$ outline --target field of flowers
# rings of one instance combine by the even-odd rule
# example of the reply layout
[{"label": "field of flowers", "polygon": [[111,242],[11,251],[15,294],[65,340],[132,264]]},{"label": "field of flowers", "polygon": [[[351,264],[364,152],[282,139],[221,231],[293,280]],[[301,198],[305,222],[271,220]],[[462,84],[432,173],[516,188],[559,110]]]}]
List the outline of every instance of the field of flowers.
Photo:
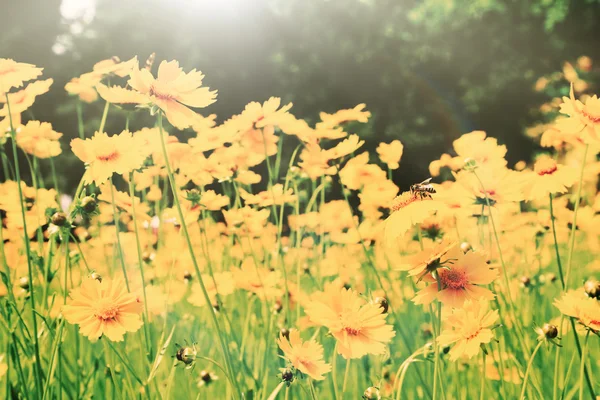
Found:
[{"label": "field of flowers", "polygon": [[[53,79],[42,77],[42,68],[0,58],[0,115],[2,178],[0,185],[0,398],[13,399],[504,399],[595,399],[600,392],[600,258],[600,196],[597,191],[600,168],[600,99],[588,93],[583,77],[592,62],[583,57],[560,74],[566,82],[564,95],[543,106],[549,121],[527,131],[545,149],[532,160],[510,167],[505,158],[508,149],[482,131],[467,133],[453,142],[453,155],[422,155],[431,159],[430,176],[414,176],[414,186],[400,188],[392,181],[392,171],[400,167],[404,147],[399,140],[378,144],[376,155],[360,150],[365,142],[346,129],[348,123],[366,123],[371,115],[364,104],[321,116],[315,125],[293,116],[292,104],[282,105],[279,97],[253,103],[221,124],[198,111],[216,101],[216,92],[202,86],[203,74],[195,69],[185,73],[176,61],[162,61],[155,72],[153,56],[148,61],[107,59],[64,87],[77,100],[79,112],[95,101],[105,105],[96,132],[85,132],[81,112],[72,118],[80,133],[65,149],[49,122],[32,119],[34,101],[49,90]],[[60,193],[55,165],[70,151],[86,166],[75,193]],[[151,114],[156,123],[131,133],[128,119],[120,132],[104,132],[106,122],[114,111]],[[538,91],[556,83],[549,76],[538,81]]]}]

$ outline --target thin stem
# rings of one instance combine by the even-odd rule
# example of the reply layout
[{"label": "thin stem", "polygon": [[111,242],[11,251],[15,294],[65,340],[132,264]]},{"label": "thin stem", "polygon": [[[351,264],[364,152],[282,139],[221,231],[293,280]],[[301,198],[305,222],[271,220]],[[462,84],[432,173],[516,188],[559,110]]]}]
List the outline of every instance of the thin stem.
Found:
[{"label": "thin stem", "polygon": [[78,121],[78,132],[80,139],[84,139],[85,135],[84,128],[82,110],[82,104],[79,100],[76,104],[77,117]]},{"label": "thin stem", "polygon": [[483,400],[484,399],[485,389],[486,366],[486,355],[485,351],[482,351],[482,363],[483,361],[481,377],[480,390],[479,400]]},{"label": "thin stem", "polygon": [[109,102],[106,102],[105,105],[103,112],[102,118],[100,124],[98,132],[103,133],[104,131],[106,121],[109,108],[110,104]]},{"label": "thin stem", "polygon": [[34,366],[35,376],[34,380],[37,398],[41,392],[42,385],[41,378],[43,371],[41,365],[41,361],[37,324],[37,319],[35,309],[34,282],[33,279],[33,267],[31,259],[31,252],[26,219],[26,212],[24,199],[21,184],[21,175],[17,151],[16,140],[16,133],[13,124],[8,93],[6,93],[6,103],[9,119],[11,140],[16,178],[23,226],[23,232],[26,254],[28,271],[29,287],[29,298],[30,302],[34,337],[35,362]]},{"label": "thin stem", "polygon": [[150,340],[150,335],[148,326],[149,318],[146,289],[145,285],[144,262],[142,258],[142,251],[140,241],[135,206],[135,195],[133,179],[134,181],[134,172],[132,171],[129,178],[129,187],[132,209],[132,217],[134,228],[139,267],[140,269],[141,282],[144,304],[144,334],[146,342],[147,352],[147,356],[151,359],[153,358],[152,347]]},{"label": "thin stem", "polygon": [[583,385],[585,373],[585,360],[587,352],[589,338],[590,334],[590,330],[588,329],[585,340],[583,350],[581,357],[580,371],[579,384],[579,400],[583,399],[584,388],[583,390],[584,385]]},{"label": "thin stem", "polygon": [[346,363],[346,365],[343,383],[342,388],[342,395],[343,397],[346,391],[347,383],[351,363],[351,359],[348,359]]},{"label": "thin stem", "polygon": [[236,393],[236,397],[241,397],[242,393],[238,381],[234,372],[230,353],[223,336],[224,335],[214,310],[211,306],[212,302],[205,286],[194,251],[177,192],[177,186],[170,163],[164,136],[162,122],[162,112],[157,113],[157,121],[160,133],[162,151],[167,171],[168,178],[173,196],[173,200],[177,209],[182,230],[184,234],[195,271],[206,303],[208,307],[212,322],[217,334],[224,356],[228,371],[235,386]]},{"label": "thin stem", "polygon": [[569,287],[573,255],[575,242],[577,223],[577,217],[580,204],[582,188],[583,184],[583,178],[589,145],[586,145],[584,152],[579,179],[577,194],[574,207],[569,247],[567,262],[565,283],[564,290],[566,291]]},{"label": "thin stem", "polygon": [[119,220],[117,212],[115,197],[114,192],[114,187],[111,176],[109,181],[111,193],[111,199],[113,214],[113,219],[115,227],[116,233],[116,238],[117,250],[119,254],[120,263],[124,277],[126,286],[128,292],[131,292],[128,278],[120,239],[120,235]]},{"label": "thin stem", "polygon": [[558,269],[561,282],[563,290],[565,289],[565,281],[563,273],[561,260],[559,251],[555,225],[555,219],[553,211],[553,196],[551,192],[549,195],[549,207],[551,222],[551,226],[553,235],[554,245],[555,250]]},{"label": "thin stem", "polygon": [[541,347],[544,342],[542,339],[541,341],[539,341],[534,350],[530,358],[527,366],[525,375],[523,381],[521,391],[519,398],[521,400],[523,400],[525,395],[525,391],[527,386],[528,379],[530,374],[534,359],[537,353]]}]

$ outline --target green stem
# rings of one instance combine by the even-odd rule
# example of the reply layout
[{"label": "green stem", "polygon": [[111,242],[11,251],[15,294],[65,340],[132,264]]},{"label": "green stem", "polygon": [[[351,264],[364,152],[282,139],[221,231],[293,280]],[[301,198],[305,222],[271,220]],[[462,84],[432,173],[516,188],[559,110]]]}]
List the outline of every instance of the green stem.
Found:
[{"label": "green stem", "polygon": [[14,129],[8,94],[6,92],[6,103],[9,119],[11,140],[16,179],[20,203],[21,215],[23,223],[23,234],[24,238],[27,261],[29,285],[30,285],[29,296],[31,311],[34,336],[34,341],[35,361],[34,368],[35,378],[34,380],[36,392],[36,398],[39,398],[42,386],[41,377],[43,373],[41,365],[41,361],[37,324],[37,319],[35,309],[34,282],[33,279],[33,268],[31,260],[31,252],[26,219],[26,212],[23,194],[21,184],[21,175],[17,153],[16,138],[16,133]]},{"label": "green stem", "polygon": [[153,357],[152,347],[151,343],[149,329],[149,317],[145,284],[144,266],[144,262],[142,258],[142,252],[139,235],[138,228],[135,206],[134,176],[134,172],[132,171],[129,178],[129,188],[132,207],[132,217],[134,228],[139,268],[140,268],[141,282],[144,304],[144,334],[146,342],[147,358],[152,359]]},{"label": "green stem", "polygon": [[584,382],[585,370],[585,360],[588,346],[588,342],[590,334],[591,331],[588,329],[585,340],[582,354],[581,355],[580,373],[579,382],[579,400],[583,399],[584,388],[583,390],[584,385],[583,382]]},{"label": "green stem", "polygon": [[111,199],[113,214],[113,219],[115,227],[116,233],[116,239],[117,249],[119,256],[120,263],[124,277],[126,286],[128,292],[131,292],[128,278],[122,248],[120,239],[120,235],[119,220],[117,212],[114,191],[114,187],[111,176],[109,182],[111,193]]},{"label": "green stem", "polygon": [[347,359],[346,364],[345,372],[344,377],[342,388],[342,393],[341,391],[342,397],[343,397],[346,391],[348,377],[351,363],[351,359]]},{"label": "green stem", "polygon": [[520,396],[519,394],[519,399],[522,400],[524,399],[525,393],[530,372],[533,364],[534,358],[544,342],[542,339],[541,341],[539,341],[534,350],[530,358],[527,366],[525,375],[523,381]]},{"label": "green stem", "polygon": [[236,397],[242,397],[242,392],[240,388],[239,383],[234,372],[230,353],[224,339],[224,334],[221,328],[213,307],[210,306],[212,303],[204,283],[194,251],[177,192],[177,186],[170,163],[164,136],[162,122],[162,112],[157,113],[157,121],[160,133],[162,151],[167,171],[168,178],[173,196],[173,200],[177,209],[182,230],[187,243],[189,253],[206,303],[208,307],[212,322],[217,334],[225,360],[230,377],[235,386],[236,393]]},{"label": "green stem", "polygon": [[553,211],[553,196],[551,192],[549,195],[549,207],[551,222],[551,226],[553,235],[554,245],[555,250],[558,269],[561,282],[563,290],[565,289],[565,281],[563,273],[561,260],[559,251],[555,225],[555,219]]},{"label": "green stem", "polygon": [[80,139],[84,139],[85,136],[83,119],[82,110],[82,104],[79,100],[76,104],[77,117],[78,121],[78,132]]},{"label": "green stem", "polygon": [[104,131],[106,121],[109,108],[110,104],[109,102],[106,102],[105,105],[103,112],[102,118],[100,124],[98,132],[101,133],[105,132]]},{"label": "green stem", "polygon": [[586,145],[584,152],[579,179],[578,189],[574,207],[569,247],[567,262],[566,274],[564,290],[566,291],[569,286],[574,248],[576,234],[577,224],[577,217],[580,204],[582,188],[583,184],[583,178],[589,145]]},{"label": "green stem", "polygon": [[482,351],[482,359],[483,363],[482,370],[480,387],[480,391],[479,400],[484,400],[485,388],[486,367],[486,355],[485,351]]}]

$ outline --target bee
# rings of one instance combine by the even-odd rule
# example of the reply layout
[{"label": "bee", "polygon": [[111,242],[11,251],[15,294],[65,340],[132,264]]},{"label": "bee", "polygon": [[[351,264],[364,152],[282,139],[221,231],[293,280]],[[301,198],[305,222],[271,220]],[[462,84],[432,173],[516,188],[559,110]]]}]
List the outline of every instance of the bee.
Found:
[{"label": "bee", "polygon": [[430,183],[431,177],[418,184],[414,184],[410,186],[410,191],[414,196],[418,196],[420,199],[427,198],[431,198],[431,194],[436,193],[436,191]]}]

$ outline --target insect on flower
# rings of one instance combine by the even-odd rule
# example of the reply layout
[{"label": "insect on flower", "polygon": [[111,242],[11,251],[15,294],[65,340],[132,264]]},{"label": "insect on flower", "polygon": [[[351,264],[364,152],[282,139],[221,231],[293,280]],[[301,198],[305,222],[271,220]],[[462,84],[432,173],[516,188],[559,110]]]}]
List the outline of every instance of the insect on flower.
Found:
[{"label": "insect on flower", "polygon": [[411,185],[410,190],[411,194],[417,196],[421,199],[427,198],[431,198],[431,194],[437,193],[436,191],[430,183],[432,179],[431,177],[419,183]]}]

